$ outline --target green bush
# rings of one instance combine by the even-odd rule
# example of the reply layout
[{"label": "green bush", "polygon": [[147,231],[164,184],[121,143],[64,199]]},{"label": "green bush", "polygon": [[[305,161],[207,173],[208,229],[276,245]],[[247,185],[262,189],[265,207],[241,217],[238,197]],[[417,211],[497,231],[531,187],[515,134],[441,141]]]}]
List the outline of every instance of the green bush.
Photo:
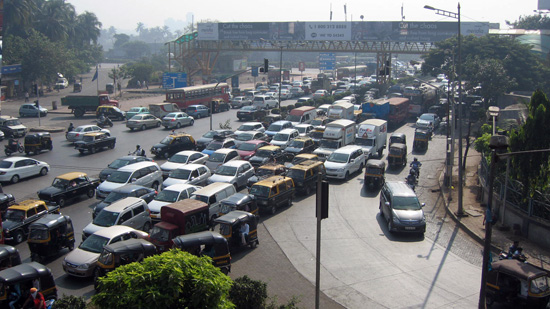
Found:
[{"label": "green bush", "polygon": [[243,309],[257,309],[264,308],[266,300],[268,296],[267,291],[267,284],[259,280],[254,280],[245,275],[234,280],[234,283],[229,293],[229,297],[236,306],[236,308]]},{"label": "green bush", "polygon": [[286,112],[288,109],[288,107],[286,106],[281,106],[280,109],[281,112]]},{"label": "green bush", "polygon": [[291,104],[290,104],[288,105],[287,106],[287,111],[290,111],[295,108],[295,105]]},{"label": "green bush", "polygon": [[275,108],[271,110],[271,113],[274,114],[279,114],[281,113],[281,109]]},{"label": "green bush", "polygon": [[294,106],[296,107],[294,108],[298,108],[303,106],[304,105],[300,102],[296,102]]},{"label": "green bush", "polygon": [[83,297],[79,297],[71,295],[66,295],[64,294],[61,298],[57,299],[52,306],[52,309],[84,309],[86,306],[86,302]]}]

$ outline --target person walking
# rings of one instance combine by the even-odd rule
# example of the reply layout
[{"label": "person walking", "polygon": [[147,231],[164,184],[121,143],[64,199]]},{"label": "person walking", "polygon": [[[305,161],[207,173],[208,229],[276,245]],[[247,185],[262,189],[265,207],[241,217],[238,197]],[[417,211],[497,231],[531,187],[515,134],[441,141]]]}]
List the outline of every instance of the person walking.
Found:
[{"label": "person walking", "polygon": [[25,101],[26,103],[29,102],[29,93],[27,90],[25,93]]}]

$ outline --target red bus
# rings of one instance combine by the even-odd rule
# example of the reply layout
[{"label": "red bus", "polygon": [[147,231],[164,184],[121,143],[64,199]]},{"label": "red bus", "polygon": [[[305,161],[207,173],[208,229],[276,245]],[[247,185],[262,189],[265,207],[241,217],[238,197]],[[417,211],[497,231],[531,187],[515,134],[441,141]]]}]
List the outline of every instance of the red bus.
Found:
[{"label": "red bus", "polygon": [[211,100],[218,97],[228,103],[230,99],[230,90],[227,83],[213,84],[215,83],[203,85],[186,87],[181,88],[169,89],[166,94],[166,98],[165,102],[176,103],[180,109],[185,110],[188,106],[198,104],[209,106]]}]

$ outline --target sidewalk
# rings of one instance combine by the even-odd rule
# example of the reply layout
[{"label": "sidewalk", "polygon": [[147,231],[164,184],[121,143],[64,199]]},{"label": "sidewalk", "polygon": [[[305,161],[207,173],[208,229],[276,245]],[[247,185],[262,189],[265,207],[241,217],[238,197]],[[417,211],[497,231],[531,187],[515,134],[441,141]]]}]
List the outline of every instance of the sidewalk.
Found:
[{"label": "sidewalk", "polygon": [[[470,149],[466,160],[465,183],[463,191],[463,210],[468,216],[459,218],[455,215],[458,209],[458,170],[456,166],[453,167],[453,178],[452,182],[454,187],[451,191],[451,201],[448,200],[449,194],[449,189],[443,185],[444,175],[442,172],[439,179],[439,183],[443,196],[447,212],[458,225],[462,229],[483,246],[485,237],[485,230],[484,219],[486,208],[484,204],[483,207],[480,200],[481,194],[481,189],[478,179],[478,168],[482,155],[473,149]],[[515,235],[512,230],[506,231],[498,230],[498,224],[492,227],[492,233],[491,242],[494,260],[502,250],[507,250],[514,240],[519,240],[522,248],[530,263],[541,267],[541,259],[546,269],[550,263],[550,251],[544,249],[527,239],[521,236]]]}]

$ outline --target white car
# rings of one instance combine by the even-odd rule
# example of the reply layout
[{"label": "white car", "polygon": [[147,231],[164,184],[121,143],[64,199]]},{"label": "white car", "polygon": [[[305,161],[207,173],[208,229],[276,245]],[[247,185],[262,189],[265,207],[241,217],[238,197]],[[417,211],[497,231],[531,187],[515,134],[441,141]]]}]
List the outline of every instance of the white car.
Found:
[{"label": "white car", "polygon": [[275,134],[275,135],[270,143],[273,145],[281,147],[281,149],[285,149],[287,147],[291,140],[299,136],[299,134],[298,130],[294,129],[285,129]]},{"label": "white car", "polygon": [[421,129],[425,129],[429,131],[432,131],[438,127],[440,123],[440,119],[439,118],[436,114],[430,113],[425,113],[420,116],[416,122],[416,128]]},{"label": "white car", "polygon": [[207,180],[211,175],[209,168],[204,165],[200,164],[187,164],[175,169],[171,171],[168,177],[164,181],[162,185],[162,189],[172,185],[179,184],[203,185],[206,184]]},{"label": "white car", "polygon": [[247,185],[248,179],[255,175],[254,169],[250,163],[246,161],[240,160],[234,160],[226,163],[220,166],[216,171],[208,180],[208,184],[211,184],[217,182],[229,183],[235,186],[237,190]]},{"label": "white car", "polygon": [[165,188],[161,191],[158,194],[148,205],[150,211],[150,215],[153,220],[160,220],[161,218],[160,214],[162,206],[174,203],[181,200],[189,198],[193,192],[194,192],[201,188],[199,187],[188,184],[175,184]]},{"label": "white car", "polygon": [[367,157],[360,146],[352,145],[346,146],[336,150],[329,156],[325,162],[326,176],[330,178],[349,179],[349,175],[357,171],[361,171],[366,163]]},{"label": "white car", "polygon": [[313,94],[313,98],[316,99],[318,99],[329,96],[329,94],[327,90],[321,89],[319,90],[318,90]]},{"label": "white car", "polygon": [[45,176],[48,172],[50,168],[49,164],[45,162],[36,160],[31,158],[23,157],[11,157],[3,159],[0,163],[0,182],[6,182],[17,183],[20,179],[30,177],[37,175]]},{"label": "white car", "polygon": [[254,131],[265,132],[265,128],[261,122],[245,122],[233,133],[236,135],[237,135],[243,132],[248,131]]},{"label": "white car", "polygon": [[244,96],[238,96],[231,99],[230,104],[232,108],[239,108],[243,106],[247,106],[252,104],[252,100]]},{"label": "white car", "polygon": [[162,171],[163,177],[167,178],[170,172],[185,165],[190,164],[204,164],[207,160],[209,156],[206,154],[195,151],[187,150],[185,151],[181,151],[175,154],[171,157],[163,164],[160,167]]},{"label": "white car", "polygon": [[107,129],[103,129],[96,125],[85,125],[77,127],[72,131],[67,133],[66,135],[66,139],[70,142],[74,142],[82,140],[85,133],[102,132],[106,133],[107,136],[110,136],[110,131]]}]

